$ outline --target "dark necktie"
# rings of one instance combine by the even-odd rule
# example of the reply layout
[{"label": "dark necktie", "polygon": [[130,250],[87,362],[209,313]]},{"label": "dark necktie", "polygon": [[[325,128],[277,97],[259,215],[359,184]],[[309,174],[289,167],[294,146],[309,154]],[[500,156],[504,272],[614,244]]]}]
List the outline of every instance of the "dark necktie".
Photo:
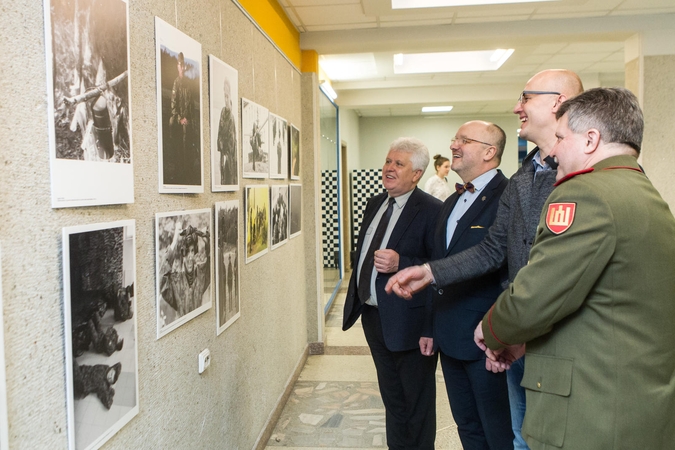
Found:
[{"label": "dark necktie", "polygon": [[371,297],[371,279],[374,268],[374,254],[380,247],[388,226],[393,210],[394,198],[389,198],[388,206],[381,218],[374,234],[366,255],[365,255],[359,276],[358,289],[359,300],[363,304]]},{"label": "dark necktie", "polygon": [[463,185],[459,183],[456,183],[455,187],[458,194],[460,195],[464,193],[465,191],[469,191],[470,193],[474,193],[475,189],[474,185],[470,182],[467,183]]}]

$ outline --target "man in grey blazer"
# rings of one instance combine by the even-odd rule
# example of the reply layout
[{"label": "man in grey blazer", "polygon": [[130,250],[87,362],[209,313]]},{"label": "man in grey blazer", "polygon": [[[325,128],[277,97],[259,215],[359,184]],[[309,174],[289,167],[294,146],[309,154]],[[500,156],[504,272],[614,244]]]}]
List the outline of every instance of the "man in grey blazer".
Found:
[{"label": "man in grey blazer", "polygon": [[[508,186],[501,197],[497,216],[486,237],[481,243],[465,251],[422,266],[408,268],[391,277],[386,288],[405,298],[434,282],[440,287],[463,281],[497,270],[506,262],[508,266],[509,282],[513,281],[518,271],[526,265],[544,203],[552,191],[556,176],[556,164],[548,156],[556,141],[556,112],[564,101],[583,92],[582,82],[575,73],[567,70],[546,70],[535,75],[528,81],[515,106],[513,112],[519,116],[521,123],[520,136],[538,146],[525,158],[520,169],[511,177]],[[520,385],[523,374],[524,363],[522,358],[513,364],[507,374],[515,450],[529,449],[521,434],[521,429],[525,411],[525,391]]]}]

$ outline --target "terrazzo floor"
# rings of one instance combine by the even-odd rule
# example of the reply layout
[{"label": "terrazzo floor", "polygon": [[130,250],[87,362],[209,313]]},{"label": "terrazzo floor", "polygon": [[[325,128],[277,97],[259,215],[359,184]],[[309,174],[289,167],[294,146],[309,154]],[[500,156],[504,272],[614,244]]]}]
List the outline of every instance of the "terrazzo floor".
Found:
[{"label": "terrazzo floor", "polygon": [[[276,450],[280,447],[291,450],[318,449],[334,450],[341,449],[386,449],[385,413],[378,387],[375,368],[370,355],[360,322],[346,332],[341,331],[342,315],[346,286],[340,290],[326,319],[326,346],[324,355],[310,356],[297,381],[266,448],[270,450]],[[437,373],[437,425],[436,450],[462,450],[461,444],[451,415],[440,364]]]}]

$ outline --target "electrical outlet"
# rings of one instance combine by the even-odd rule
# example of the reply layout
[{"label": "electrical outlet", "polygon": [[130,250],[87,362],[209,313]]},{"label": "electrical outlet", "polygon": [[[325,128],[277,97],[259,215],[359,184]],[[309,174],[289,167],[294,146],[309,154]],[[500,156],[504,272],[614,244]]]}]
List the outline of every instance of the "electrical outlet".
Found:
[{"label": "electrical outlet", "polygon": [[199,353],[199,374],[203,373],[210,364],[211,360],[210,349],[206,349]]}]

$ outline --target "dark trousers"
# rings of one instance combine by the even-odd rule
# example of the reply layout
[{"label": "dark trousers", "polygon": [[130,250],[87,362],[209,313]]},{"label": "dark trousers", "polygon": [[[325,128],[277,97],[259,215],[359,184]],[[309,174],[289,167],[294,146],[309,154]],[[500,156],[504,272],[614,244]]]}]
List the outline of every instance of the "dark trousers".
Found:
[{"label": "dark trousers", "polygon": [[388,350],[385,344],[378,309],[364,304],[362,315],[362,325],[376,368],[379,386],[386,412],[386,431],[388,448],[395,450],[433,450],[436,430],[436,412],[435,408],[436,388],[435,374],[437,358],[422,355],[419,348],[406,351],[395,352]]},{"label": "dark trousers", "polygon": [[485,369],[485,359],[464,361],[456,359],[448,356],[439,351],[442,368],[451,409],[464,450],[513,450],[513,440],[506,373],[493,373]]}]

